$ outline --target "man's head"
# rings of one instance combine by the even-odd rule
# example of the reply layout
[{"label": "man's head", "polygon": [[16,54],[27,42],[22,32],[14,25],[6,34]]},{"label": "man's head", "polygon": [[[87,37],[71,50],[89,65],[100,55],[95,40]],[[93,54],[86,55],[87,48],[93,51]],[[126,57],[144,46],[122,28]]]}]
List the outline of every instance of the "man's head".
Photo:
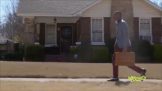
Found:
[{"label": "man's head", "polygon": [[114,20],[116,21],[120,21],[122,18],[122,13],[120,11],[116,11],[113,15]]}]

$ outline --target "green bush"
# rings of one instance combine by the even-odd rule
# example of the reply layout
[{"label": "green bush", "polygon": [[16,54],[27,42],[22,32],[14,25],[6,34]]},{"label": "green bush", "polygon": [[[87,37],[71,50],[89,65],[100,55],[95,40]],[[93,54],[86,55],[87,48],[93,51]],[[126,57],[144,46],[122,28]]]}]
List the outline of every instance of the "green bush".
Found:
[{"label": "green bush", "polygon": [[45,58],[44,47],[43,47],[40,45],[29,45],[31,46],[27,46],[25,50],[25,60],[30,61],[43,61]]},{"label": "green bush", "polygon": [[92,60],[94,60],[96,62],[108,62],[108,61],[110,57],[108,48],[104,46],[93,46],[92,56]]},{"label": "green bush", "polygon": [[138,59],[142,58],[143,59],[148,59],[146,60],[151,59],[152,59],[152,55],[153,51],[152,45],[147,41],[143,40],[135,40],[137,41],[132,41],[132,45],[134,52],[135,50],[136,55],[138,58]]},{"label": "green bush", "polygon": [[73,55],[77,53],[78,53],[78,47],[76,46],[71,46],[70,49],[70,53]]},{"label": "green bush", "polygon": [[23,54],[19,52],[6,52],[8,53],[3,53],[2,56],[3,56],[3,60],[12,61],[21,61],[23,58]]},{"label": "green bush", "polygon": [[158,62],[162,62],[162,45],[158,44],[155,44],[153,47],[154,52],[153,53],[154,60]]},{"label": "green bush", "polygon": [[109,58],[112,62],[111,58],[112,60],[112,56],[114,52],[114,46],[116,38],[115,40],[115,38],[111,38],[110,40],[109,38],[108,46],[110,55],[109,53],[110,57]]},{"label": "green bush", "polygon": [[79,59],[83,62],[95,62],[100,63],[105,62],[109,62],[110,58],[110,55],[107,47],[105,46],[92,46],[88,45],[90,46],[81,46],[79,49],[79,54],[78,52],[79,56]]},{"label": "green bush", "polygon": [[1,51],[0,54],[0,58],[1,60],[12,61],[22,61],[23,59],[24,53],[24,49],[23,45],[21,45],[16,48],[18,49],[13,52]]},{"label": "green bush", "polygon": [[79,46],[78,53],[79,60],[78,61],[82,60],[80,61],[82,62],[90,62],[90,61],[92,54],[92,47],[88,45],[81,45],[83,46]]}]

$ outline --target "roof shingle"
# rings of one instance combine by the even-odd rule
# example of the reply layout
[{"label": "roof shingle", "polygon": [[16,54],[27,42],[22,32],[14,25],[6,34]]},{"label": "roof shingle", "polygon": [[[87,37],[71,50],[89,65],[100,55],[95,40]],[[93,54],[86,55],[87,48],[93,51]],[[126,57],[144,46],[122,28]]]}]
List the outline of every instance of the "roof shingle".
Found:
[{"label": "roof shingle", "polygon": [[42,16],[75,16],[77,13],[78,12],[87,7],[96,2],[98,0],[20,0],[20,5],[18,9],[18,15],[26,14],[30,16],[30,15],[35,16],[33,15]]}]

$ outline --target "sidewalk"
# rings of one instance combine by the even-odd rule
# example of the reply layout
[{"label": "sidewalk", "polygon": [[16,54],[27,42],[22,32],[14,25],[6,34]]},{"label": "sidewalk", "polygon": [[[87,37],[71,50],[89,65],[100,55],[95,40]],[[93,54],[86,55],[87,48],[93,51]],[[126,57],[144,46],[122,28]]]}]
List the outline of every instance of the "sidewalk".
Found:
[{"label": "sidewalk", "polygon": [[[46,62],[10,62],[0,61],[0,77],[34,77],[59,78],[107,78],[112,77],[112,64],[110,63],[64,63]],[[162,79],[162,64],[137,64],[138,66],[143,67],[147,69],[147,73],[146,74],[147,78],[156,79]],[[138,75],[136,76],[140,75],[138,74],[127,67],[122,66],[120,67],[119,68],[119,77],[122,78],[126,78],[131,75]]]},{"label": "sidewalk", "polygon": [[124,79],[122,79],[118,82],[111,82],[107,81],[108,79],[71,79],[55,79],[35,78],[0,78],[0,90],[3,91],[161,91],[162,89],[162,80],[154,80],[152,79],[143,81],[143,82],[130,83],[128,80]]}]

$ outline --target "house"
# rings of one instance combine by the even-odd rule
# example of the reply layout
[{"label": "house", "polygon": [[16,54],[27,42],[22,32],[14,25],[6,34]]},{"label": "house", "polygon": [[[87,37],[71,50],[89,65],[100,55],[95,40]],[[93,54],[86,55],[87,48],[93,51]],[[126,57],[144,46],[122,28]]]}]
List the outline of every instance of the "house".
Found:
[{"label": "house", "polygon": [[129,32],[131,39],[138,39],[147,40],[152,43],[162,43],[162,9],[152,3],[148,0],[20,0],[18,11],[18,16],[22,16],[24,23],[26,26],[26,34],[23,35],[28,37],[28,40],[25,40],[26,43],[33,44],[34,42],[38,42],[42,45],[46,47],[53,47],[57,48],[61,50],[60,52],[65,52],[72,45],[79,42],[83,45],[106,45],[110,42],[108,40],[114,37],[115,35],[114,25],[111,16],[114,11],[121,11],[124,19],[128,22],[129,28]]}]

